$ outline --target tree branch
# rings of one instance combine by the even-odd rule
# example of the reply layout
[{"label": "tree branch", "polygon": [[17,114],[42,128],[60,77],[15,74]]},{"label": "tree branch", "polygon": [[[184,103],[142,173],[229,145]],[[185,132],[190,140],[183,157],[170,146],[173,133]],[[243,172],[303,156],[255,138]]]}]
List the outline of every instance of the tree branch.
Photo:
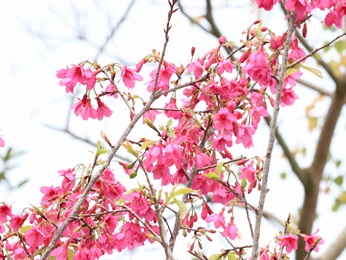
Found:
[{"label": "tree branch", "polygon": [[259,202],[258,208],[258,212],[256,215],[255,231],[254,235],[252,251],[252,259],[255,260],[258,258],[259,250],[259,245],[260,231],[264,205],[266,195],[268,191],[267,185],[272,152],[274,144],[275,138],[275,134],[277,123],[277,118],[279,113],[280,107],[280,102],[283,82],[285,77],[286,69],[288,54],[290,47],[290,40],[295,28],[294,24],[295,18],[295,13],[289,13],[288,24],[288,28],[282,56],[281,67],[278,84],[275,97],[275,102],[273,114],[273,117],[270,124],[270,129],[269,138],[265,161],[262,173],[263,176],[262,181],[262,185]]}]

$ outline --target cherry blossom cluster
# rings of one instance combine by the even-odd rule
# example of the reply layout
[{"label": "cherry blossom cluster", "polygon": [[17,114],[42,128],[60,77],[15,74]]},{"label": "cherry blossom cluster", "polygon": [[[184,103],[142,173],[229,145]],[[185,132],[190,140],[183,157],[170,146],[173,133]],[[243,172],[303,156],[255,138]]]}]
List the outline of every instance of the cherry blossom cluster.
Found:
[{"label": "cherry blossom cluster", "polygon": [[[238,238],[237,221],[244,220],[233,212],[236,207],[256,210],[246,199],[246,195],[261,189],[263,158],[257,156],[245,157],[237,154],[237,147],[241,146],[247,149],[253,147],[253,139],[262,118],[268,116],[268,106],[273,106],[279,80],[280,62],[286,34],[278,35],[262,25],[261,21],[255,21],[245,32],[246,39],[240,47],[236,47],[224,37],[220,37],[216,47],[200,57],[195,57],[195,48],[191,48],[191,61],[184,65],[176,65],[164,59],[163,55],[155,51],[143,58],[133,69],[121,64],[109,64],[102,67],[96,62],[85,61],[58,71],[59,85],[64,86],[67,93],[74,93],[75,88],[81,88],[83,93],[72,107],[76,116],[80,116],[83,120],[94,119],[102,120],[114,114],[106,103],[123,101],[128,107],[130,121],[136,117],[136,101],[141,100],[144,109],[148,101],[138,97],[135,92],[138,88],[146,87],[150,100],[159,99],[163,102],[158,107],[150,106],[142,113],[143,126],[157,135],[155,141],[143,137],[137,141],[127,139],[122,141],[122,145],[134,158],[131,162],[120,163],[120,169],[106,168],[89,193],[76,214],[70,216],[73,206],[82,195],[94,172],[105,162],[98,157],[107,152],[99,147],[92,166],[79,165],[59,172],[63,180],[60,186],[41,187],[43,196],[39,207],[32,206],[19,214],[13,213],[11,204],[0,203],[0,258],[20,259],[40,257],[61,223],[68,219],[69,223],[50,254],[58,260],[70,258],[77,259],[97,259],[102,255],[142,246],[145,242],[165,244],[162,224],[167,212],[177,216],[178,227],[184,235],[194,233],[189,252],[196,255],[195,242],[202,249],[201,240],[213,240],[219,233],[223,239],[234,240]],[[297,249],[298,234],[305,240],[307,253],[318,250],[318,246],[324,242],[316,233],[309,235],[303,234],[289,226],[277,236],[274,244],[262,246],[260,259],[273,259],[279,256],[280,248],[284,247],[287,254]],[[321,1],[287,0],[285,4],[286,9],[297,13],[297,24],[305,19],[314,8],[331,10],[325,19],[326,26],[334,24],[339,27],[345,11],[345,1]],[[302,73],[299,66],[294,66],[284,75],[280,106],[292,105],[297,98],[294,88]],[[288,56],[288,63],[293,64],[307,55],[300,47],[297,38],[293,35]],[[135,179],[138,175],[145,176],[147,182],[128,189],[114,177],[123,174]],[[150,64],[158,65],[149,74],[150,81],[143,83],[143,67]],[[259,7],[269,10],[279,1],[257,1]],[[171,240],[174,235],[173,225],[166,221],[166,229],[171,231]],[[211,223],[214,228],[210,229],[200,226],[200,222]],[[217,211],[211,206],[211,202],[221,206]],[[110,147],[114,146],[104,134],[104,139]],[[228,55],[223,52],[224,48],[228,50]]]}]

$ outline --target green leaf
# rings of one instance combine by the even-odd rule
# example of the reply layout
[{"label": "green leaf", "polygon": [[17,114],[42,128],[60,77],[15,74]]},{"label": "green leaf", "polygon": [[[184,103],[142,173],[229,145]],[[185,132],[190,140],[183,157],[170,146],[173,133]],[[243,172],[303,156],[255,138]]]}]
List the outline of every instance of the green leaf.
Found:
[{"label": "green leaf", "polygon": [[141,150],[145,150],[146,149],[152,145],[156,143],[155,142],[150,140],[147,140],[143,142],[141,146]]},{"label": "green leaf", "polygon": [[173,120],[171,118],[167,123],[167,128],[171,128],[173,124]]},{"label": "green leaf", "polygon": [[69,248],[67,254],[67,259],[69,260],[73,260],[74,258],[74,251],[73,250]]},{"label": "green leaf", "polygon": [[179,209],[179,219],[182,220],[182,219],[186,214],[188,212],[186,204],[183,201],[179,200],[175,199],[177,198],[173,198],[174,203],[177,204],[177,205]]},{"label": "green leaf", "polygon": [[124,141],[126,142],[121,143],[121,144],[129,153],[133,155],[137,158],[138,158],[137,152],[136,151],[133,147],[131,143],[130,144],[129,140]]},{"label": "green leaf", "polygon": [[19,231],[21,233],[19,234],[24,234],[24,233],[32,228],[32,226],[28,225],[24,226],[22,226]]},{"label": "green leaf", "polygon": [[290,68],[286,70],[286,73],[285,78],[294,73],[299,70],[295,68]]},{"label": "green leaf", "polygon": [[339,168],[341,164],[341,160],[337,160],[335,163],[336,167]]},{"label": "green leaf", "polygon": [[175,197],[179,195],[192,193],[194,190],[186,187],[184,188],[182,188],[178,190],[171,194],[171,197]]},{"label": "green leaf", "polygon": [[309,131],[310,131],[314,130],[317,126],[318,118],[316,117],[309,117],[308,120],[308,125]]},{"label": "green leaf", "polygon": [[217,181],[221,181],[220,176],[219,177],[216,173],[212,172],[210,172],[206,174],[203,175],[206,177]]},{"label": "green leaf", "polygon": [[220,254],[215,254],[211,255],[208,259],[209,260],[220,260]]},{"label": "green leaf", "polygon": [[28,179],[26,179],[17,184],[17,188],[19,188],[25,185],[28,181]]},{"label": "green leaf", "polygon": [[343,182],[343,176],[341,175],[339,176],[334,179],[334,183],[338,185],[339,186],[341,186]]},{"label": "green leaf", "polygon": [[217,175],[220,176],[221,174],[222,168],[224,163],[223,162],[219,162],[217,165],[216,170]]},{"label": "green leaf", "polygon": [[283,171],[280,175],[281,179],[285,180],[287,178],[287,174],[284,172]]},{"label": "green leaf", "polygon": [[229,252],[227,256],[228,258],[228,260],[237,260],[238,259],[235,253],[236,252]]},{"label": "green leaf", "polygon": [[323,78],[322,72],[319,70],[315,68],[310,67],[302,64],[301,62],[298,66],[299,67],[305,68],[304,69],[309,71],[317,76],[321,78]]},{"label": "green leaf", "polygon": [[345,42],[343,38],[342,40],[340,40],[334,43],[334,46],[338,53],[341,54],[345,49]]}]

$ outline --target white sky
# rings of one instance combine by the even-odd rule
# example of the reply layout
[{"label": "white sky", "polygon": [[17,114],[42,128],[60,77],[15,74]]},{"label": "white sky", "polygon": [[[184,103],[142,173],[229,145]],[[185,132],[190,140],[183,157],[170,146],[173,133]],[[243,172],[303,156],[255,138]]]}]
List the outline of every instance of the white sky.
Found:
[{"label": "white sky", "polygon": [[[0,132],[8,145],[26,153],[15,161],[20,165],[8,174],[13,185],[24,178],[29,178],[29,183],[19,190],[9,192],[4,185],[0,185],[0,201],[15,202],[14,207],[19,210],[31,203],[38,205],[41,196],[38,187],[56,185],[61,182],[57,175],[58,170],[72,167],[80,162],[88,163],[92,160],[91,147],[64,134],[45,127],[44,125],[64,127],[69,103],[63,87],[58,86],[55,72],[67,65],[94,58],[97,52],[97,48],[104,40],[112,26],[119,20],[130,1],[68,1],[0,0]],[[161,50],[163,41],[163,29],[166,23],[167,10],[166,1],[143,0],[136,3],[128,18],[121,27],[107,47],[105,55],[100,56],[99,62],[105,64],[112,61],[125,62],[132,66],[153,49]],[[290,173],[289,165],[281,158],[281,150],[277,148],[273,160],[266,209],[284,220],[289,213],[296,214],[301,204],[303,189],[292,174],[286,181],[282,182],[279,177],[280,172]],[[305,118],[305,108],[316,95],[311,91],[299,87],[297,91],[300,98],[293,107],[282,109],[279,120],[283,135],[288,138],[290,147],[306,146],[308,156],[298,158],[304,167],[308,165],[316,142],[317,130],[308,134]],[[175,14],[172,21],[173,25],[167,53],[167,60],[185,63],[189,60],[191,45],[196,47],[196,56],[205,52],[216,46],[217,41],[192,25],[180,14]],[[233,1],[219,0],[216,9],[217,13],[216,20],[228,40],[238,41],[243,30],[255,20],[258,13],[247,1]],[[116,140],[125,125],[127,118],[121,107],[113,106],[114,116],[106,122],[83,121],[79,118],[72,116],[71,127],[74,132],[95,142],[99,137],[100,130],[104,130],[112,140]],[[321,251],[328,248],[328,244],[337,235],[346,214],[345,208],[341,209],[339,214],[329,214],[333,201],[331,196],[320,196],[319,219],[315,222],[326,242]],[[344,159],[343,166],[345,168],[345,125],[345,116],[340,120],[336,133],[338,140],[333,142],[333,150],[337,159]],[[266,148],[267,129],[264,124],[255,141],[256,150],[250,151],[250,155],[263,154]],[[281,34],[284,23],[281,19],[281,13],[277,11],[277,15],[268,17],[262,14],[265,19],[264,25]],[[317,45],[332,37],[321,37],[318,21],[314,19],[309,28],[309,39]],[[189,2],[188,11],[194,16],[203,13],[202,1],[182,1],[184,5]],[[328,77],[323,81],[306,72],[307,78],[322,87],[328,87]],[[314,111],[316,115],[324,115],[329,100],[324,99]],[[276,231],[265,226],[263,234],[265,242],[272,237]],[[141,248],[134,257],[147,256],[151,251]],[[77,40],[78,31],[84,31],[88,42]],[[140,129],[132,134],[139,137],[142,133]],[[332,173],[335,169],[329,165],[326,169]],[[103,259],[118,259],[119,256],[110,256]],[[76,12],[81,15],[76,19]]]}]

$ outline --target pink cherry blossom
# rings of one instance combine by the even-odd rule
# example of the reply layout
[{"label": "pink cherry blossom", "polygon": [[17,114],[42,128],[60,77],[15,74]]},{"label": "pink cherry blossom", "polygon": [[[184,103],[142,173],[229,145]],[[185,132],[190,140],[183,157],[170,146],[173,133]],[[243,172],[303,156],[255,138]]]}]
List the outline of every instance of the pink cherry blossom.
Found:
[{"label": "pink cherry blossom", "polygon": [[203,72],[203,62],[199,59],[197,59],[197,60],[188,64],[187,69],[188,72],[193,72],[196,78],[200,78],[202,76]]},{"label": "pink cherry blossom", "polygon": [[285,4],[285,8],[288,10],[293,11],[295,11],[297,15],[296,17],[296,21],[298,22],[304,20],[308,14],[312,9],[312,7],[309,1],[305,0],[287,0]]},{"label": "pink cherry blossom", "polygon": [[0,147],[4,147],[5,146],[5,142],[1,136],[0,137]]},{"label": "pink cherry blossom", "polygon": [[225,227],[225,220],[223,216],[224,214],[224,208],[222,208],[222,210],[217,214],[211,215],[206,217],[205,220],[206,222],[210,223],[210,222],[214,223],[215,228],[224,227]]},{"label": "pink cherry blossom", "polygon": [[265,9],[267,11],[271,10],[273,7],[279,0],[256,0],[258,7],[261,8]]},{"label": "pink cherry blossom", "polygon": [[113,112],[100,100],[101,99],[97,97],[96,99],[98,107],[96,110],[96,116],[98,120],[102,120],[104,116],[105,117],[109,117],[111,116]]},{"label": "pink cherry blossom", "polygon": [[254,145],[253,144],[252,136],[255,132],[256,131],[254,127],[253,126],[245,125],[241,124],[240,126],[239,124],[238,131],[236,141],[236,143],[241,143],[243,144],[245,148],[248,148]]},{"label": "pink cherry blossom", "polygon": [[251,123],[254,128],[257,129],[259,123],[261,119],[261,117],[266,117],[268,116],[268,112],[267,111],[264,107],[260,106],[256,107],[251,108],[249,115],[250,115],[252,120]]},{"label": "pink cherry blossom", "polygon": [[241,169],[241,174],[239,178],[241,179],[241,180],[246,178],[250,183],[254,182],[256,180],[255,173],[255,169],[250,165],[247,166]]},{"label": "pink cherry blossom", "polygon": [[24,234],[26,238],[26,242],[30,247],[32,252],[37,248],[43,244],[45,237],[41,230],[40,230],[34,226],[32,227],[24,233]]},{"label": "pink cherry blossom", "polygon": [[215,124],[215,128],[220,131],[223,129],[230,130],[232,129],[232,123],[237,121],[237,119],[227,108],[223,108],[218,111],[214,118]]},{"label": "pink cherry blossom", "polygon": [[27,213],[23,215],[13,215],[10,222],[10,225],[14,232],[18,231],[20,229],[27,218],[28,217],[28,213]]},{"label": "pink cherry blossom", "polygon": [[151,119],[149,120],[153,123],[155,120],[157,115],[162,113],[156,110],[148,110],[148,111],[144,113],[143,118],[143,124],[147,123],[145,121],[145,119]]},{"label": "pink cherry blossom", "polygon": [[12,213],[11,206],[8,205],[4,203],[1,205],[0,206],[0,223],[3,223],[7,221],[7,217],[11,217],[12,215]]},{"label": "pink cherry blossom", "polygon": [[330,27],[331,26],[334,24],[336,27],[341,28],[342,28],[342,25],[343,19],[346,13],[346,2],[345,0],[341,0],[339,3],[339,5],[336,5],[333,10],[330,11],[325,18],[324,23],[325,21],[326,26]]},{"label": "pink cherry blossom", "polygon": [[308,235],[303,234],[301,235],[305,242],[305,251],[310,252],[310,251],[313,247],[313,251],[318,252],[319,250],[318,246],[324,243],[324,240],[320,237],[315,235],[319,230],[318,228],[314,233],[308,236]]},{"label": "pink cherry blossom", "polygon": [[179,110],[176,104],[176,99],[171,97],[169,103],[166,104],[164,108],[167,109],[164,112],[164,113],[168,118],[179,119],[182,117],[182,113]]},{"label": "pink cherry blossom", "polygon": [[217,66],[217,70],[220,75],[224,73],[224,71],[231,73],[232,71],[235,67],[235,66],[229,59],[225,59],[225,60],[220,61],[218,65]]},{"label": "pink cherry blossom", "polygon": [[52,251],[50,255],[55,257],[56,260],[63,260],[67,259],[67,253],[68,247],[68,243],[64,243],[64,245],[57,247]]},{"label": "pink cherry blossom", "polygon": [[297,250],[298,246],[298,236],[290,234],[286,234],[286,235],[278,237],[279,241],[280,239],[279,246],[283,247],[284,245],[287,253],[291,253],[292,250]]},{"label": "pink cherry blossom", "polygon": [[272,72],[269,66],[268,65],[269,63],[268,54],[262,51],[263,50],[258,50],[250,55],[246,62],[245,67],[244,65],[243,71],[249,75],[253,80],[258,81],[259,86],[269,86],[271,85],[276,86],[276,82],[272,77]]},{"label": "pink cherry blossom", "polygon": [[134,69],[127,68],[127,66],[122,66],[121,69],[121,76],[124,83],[126,87],[133,89],[135,85],[135,81],[142,81],[143,79],[143,77],[137,73]]},{"label": "pink cherry blossom", "polygon": [[107,96],[111,96],[115,98],[116,100],[118,97],[118,93],[114,85],[112,84],[114,83],[109,83],[109,85],[105,88],[105,92],[111,93],[112,94],[107,94]]},{"label": "pink cherry blossom", "polygon": [[233,240],[237,237],[238,233],[238,229],[233,223],[233,221],[231,221],[231,223],[226,226],[225,227],[223,233],[222,231],[222,236],[224,237],[228,237],[232,240]]},{"label": "pink cherry blossom", "polygon": [[[87,90],[90,90],[94,88],[96,82],[96,78],[93,72],[89,69],[85,70],[82,65],[72,65],[73,66],[71,68],[63,69],[57,71],[57,78],[63,79],[59,82],[60,87],[61,86],[65,86],[66,88],[66,92],[69,93],[74,93],[74,88],[78,82],[84,85],[87,85]],[[97,73],[99,72],[94,72]]]},{"label": "pink cherry blossom", "polygon": [[86,95],[84,95],[82,100],[78,99],[79,100],[77,103],[73,104],[72,109],[75,109],[74,112],[76,116],[81,116],[83,120],[94,119],[98,117],[96,110],[92,107],[90,98]]}]

